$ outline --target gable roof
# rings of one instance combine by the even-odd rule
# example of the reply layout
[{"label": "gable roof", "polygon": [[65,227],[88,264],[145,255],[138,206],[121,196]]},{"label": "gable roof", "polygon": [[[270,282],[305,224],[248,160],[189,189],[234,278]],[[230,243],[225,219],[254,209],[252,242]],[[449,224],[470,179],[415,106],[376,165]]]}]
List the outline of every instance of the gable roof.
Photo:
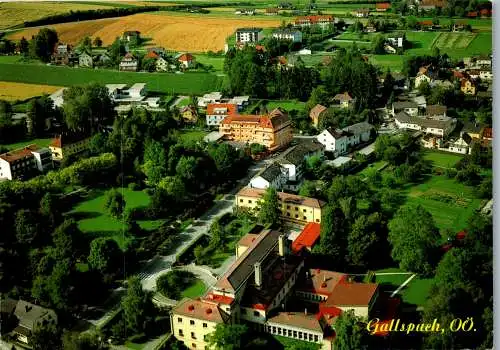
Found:
[{"label": "gable roof", "polygon": [[342,93],[344,94],[338,94],[333,97],[333,100],[342,102],[346,101],[350,101],[354,99],[348,94],[350,93],[346,92]]},{"label": "gable roof", "polygon": [[309,114],[311,118],[319,118],[320,114],[327,110],[327,107],[324,106],[320,104],[317,104],[311,109]]},{"label": "gable roof", "polygon": [[[278,196],[281,201],[285,203],[289,203],[298,205],[302,205],[318,209],[322,208],[325,204],[325,202],[317,199],[308,197],[300,196],[282,192],[278,192]],[[265,190],[246,187],[242,188],[237,194],[237,196],[243,196],[257,198],[261,198],[265,191]]]},{"label": "gable roof", "polygon": [[418,104],[412,101],[399,101],[397,102],[393,102],[393,109],[398,110],[404,109],[407,108],[418,108]]},{"label": "gable roof", "polygon": [[210,302],[205,300],[184,298],[175,306],[172,312],[177,315],[183,315],[189,317],[195,318],[217,323],[226,323],[229,317],[223,310],[219,308],[217,302]]},{"label": "gable roof", "polygon": [[391,6],[392,5],[388,2],[383,2],[385,3],[376,3],[376,9],[389,9]]},{"label": "gable roof", "polygon": [[318,269],[314,269],[310,268],[306,273],[297,285],[297,289],[302,291],[329,296],[334,290],[338,283],[347,279],[347,275],[343,273],[335,272],[327,270]]},{"label": "gable roof", "polygon": [[372,283],[353,283],[345,281],[340,281],[335,287],[329,298],[325,302],[325,306],[368,306],[373,297],[376,293],[378,288],[378,284]]},{"label": "gable roof", "polygon": [[279,157],[277,161],[281,164],[292,164],[298,166],[302,164],[306,156],[310,154],[318,151],[324,147],[322,144],[314,141],[309,141],[303,142],[295,146],[288,149]]},{"label": "gable roof", "polygon": [[181,54],[177,59],[182,62],[188,62],[193,61],[194,57],[192,54],[188,53],[183,53],[185,54]]},{"label": "gable roof", "polygon": [[[207,115],[222,114],[232,115],[236,114],[237,110],[237,106],[236,104],[226,103],[209,103],[207,106],[206,113]],[[216,113],[215,111],[216,109],[220,110],[225,109],[227,110],[223,113]]]},{"label": "gable roof", "polygon": [[341,130],[351,133],[355,135],[359,135],[366,132],[370,132],[374,127],[370,123],[366,122],[361,122],[346,127]]},{"label": "gable roof", "polygon": [[22,300],[19,300],[17,303],[16,308],[14,312],[15,316],[19,319],[19,325],[28,329],[32,331],[35,325],[38,321],[51,317],[55,322],[56,318],[56,315],[54,311]]},{"label": "gable roof", "polygon": [[297,238],[293,241],[291,249],[294,253],[298,253],[304,247],[312,248],[315,243],[316,243],[320,236],[320,223],[309,222],[304,228]]},{"label": "gable roof", "polygon": [[257,174],[256,177],[260,176],[261,177],[267,181],[270,182],[274,181],[277,178],[282,175],[282,169],[280,165],[276,163],[273,163],[267,167]]},{"label": "gable roof", "polygon": [[160,56],[154,51],[150,50],[145,56],[145,58],[158,59]]},{"label": "gable roof", "polygon": [[24,158],[31,157],[32,155],[32,151],[35,151],[40,148],[37,145],[33,144],[23,148],[7,152],[6,153],[0,154],[0,159],[2,159],[9,163],[11,163]]},{"label": "gable roof", "polygon": [[340,129],[335,129],[330,127],[326,129],[322,132],[326,132],[328,133],[335,139],[339,139],[347,136],[347,133]]},{"label": "gable roof", "polygon": [[426,110],[426,114],[431,116],[434,115],[442,115],[446,114],[447,110],[447,106],[441,105],[427,105]]},{"label": "gable roof", "polygon": [[268,321],[269,323],[273,323],[291,326],[316,332],[324,332],[319,319],[312,314],[306,314],[303,312],[279,312],[278,314],[269,318]]}]

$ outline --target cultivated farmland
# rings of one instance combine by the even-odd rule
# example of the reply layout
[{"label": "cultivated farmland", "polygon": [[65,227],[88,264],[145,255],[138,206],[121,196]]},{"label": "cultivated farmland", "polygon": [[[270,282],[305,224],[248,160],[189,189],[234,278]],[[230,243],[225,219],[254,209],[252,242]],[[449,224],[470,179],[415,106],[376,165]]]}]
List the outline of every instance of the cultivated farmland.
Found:
[{"label": "cultivated farmland", "polygon": [[[99,37],[103,40],[104,45],[109,45],[126,30],[138,30],[145,38],[152,39],[147,45],[160,46],[173,50],[199,52],[224,50],[225,39],[239,27],[276,27],[280,25],[280,19],[263,19],[253,20],[248,18],[236,19],[228,19],[219,17],[191,16],[179,16],[161,12],[153,14],[139,14],[118,18],[95,20],[51,25],[47,27],[56,29],[62,42],[77,44],[84,36]],[[39,29],[29,28],[12,34],[8,37],[19,40],[23,36],[28,38],[37,33]]]},{"label": "cultivated farmland", "polygon": [[110,83],[124,83],[128,84],[146,82],[149,90],[155,92],[166,94],[201,94],[216,90],[219,85],[219,79],[215,74],[201,73],[171,74],[172,73],[147,73],[121,72],[110,70],[100,70],[54,66],[50,66],[27,64],[6,64],[0,63],[0,81],[19,82],[63,86],[70,86],[84,84],[90,82],[97,82],[105,84]]},{"label": "cultivated farmland", "polygon": [[19,100],[24,100],[32,97],[41,95],[45,93],[50,94],[56,91],[61,88],[58,86],[44,85],[17,83],[10,82],[0,81],[0,100],[14,101]]},{"label": "cultivated farmland", "polygon": [[434,43],[434,46],[443,49],[462,49],[467,48],[476,36],[476,34],[472,33],[459,33],[448,32],[444,33],[441,33],[437,39]]}]

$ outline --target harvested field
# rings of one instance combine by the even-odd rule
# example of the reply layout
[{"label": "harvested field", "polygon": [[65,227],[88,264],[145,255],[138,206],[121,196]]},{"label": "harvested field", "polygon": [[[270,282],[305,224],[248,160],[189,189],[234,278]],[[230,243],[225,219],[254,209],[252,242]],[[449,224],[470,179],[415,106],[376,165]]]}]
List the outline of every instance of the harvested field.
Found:
[{"label": "harvested field", "polygon": [[48,16],[58,14],[69,12],[71,10],[92,10],[104,8],[110,8],[110,5],[106,4],[76,3],[60,2],[0,2],[0,29],[4,29],[14,25]]},{"label": "harvested field", "polygon": [[[253,20],[249,18],[235,19],[227,19],[219,17],[178,16],[161,13],[155,14],[138,14],[126,17],[67,23],[48,26],[55,29],[58,33],[61,41],[73,44],[78,43],[84,36],[99,37],[103,40],[104,45],[109,45],[126,30],[139,30],[144,38],[151,38],[147,45],[160,46],[173,50],[199,52],[224,50],[225,39],[239,27],[276,27],[280,25],[280,20]],[[15,39],[23,37],[29,37],[38,32],[38,29],[32,28],[14,33],[8,37]]]},{"label": "harvested field", "polygon": [[451,32],[447,33],[441,33],[433,45],[441,49],[463,49],[467,48],[472,41],[473,41],[477,34],[471,33],[454,33]]},{"label": "harvested field", "polygon": [[14,101],[19,100],[24,100],[35,96],[39,96],[45,93],[49,94],[54,92],[62,88],[58,86],[44,85],[31,84],[8,82],[0,81],[0,100]]}]

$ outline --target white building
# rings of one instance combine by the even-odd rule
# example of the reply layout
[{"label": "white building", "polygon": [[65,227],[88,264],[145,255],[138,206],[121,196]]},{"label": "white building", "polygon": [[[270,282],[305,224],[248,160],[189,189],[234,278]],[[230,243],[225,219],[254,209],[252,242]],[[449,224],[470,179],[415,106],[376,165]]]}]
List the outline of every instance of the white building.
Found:
[{"label": "white building", "polygon": [[198,107],[206,107],[210,103],[217,103],[221,102],[222,97],[222,93],[220,92],[211,92],[211,93],[203,95],[203,96],[198,98]]},{"label": "white building", "polygon": [[0,155],[0,178],[11,180],[16,179],[24,179],[37,172],[37,170],[42,172],[52,168],[52,158],[50,150],[46,148],[40,148],[36,145],[32,144],[21,149],[14,150]]},{"label": "white building", "polygon": [[54,107],[62,107],[64,101],[63,96],[64,91],[68,88],[62,88],[49,95],[49,98],[53,101]]},{"label": "white building", "polygon": [[418,117],[411,116],[404,112],[399,112],[395,117],[395,123],[398,128],[403,129],[415,130],[424,132],[426,134],[431,134],[445,138],[453,131],[456,125],[456,119],[447,117],[436,118],[432,118]]},{"label": "white building", "polygon": [[298,51],[299,56],[300,55],[311,55],[312,53],[312,51],[310,49],[304,48]]},{"label": "white building", "polygon": [[168,71],[169,69],[169,63],[161,56],[156,59],[155,67],[156,71],[160,71],[158,72],[164,71]]},{"label": "white building", "polygon": [[270,187],[280,190],[283,188],[288,179],[288,170],[276,163],[271,164],[271,165],[264,169],[251,179],[247,187],[262,189],[266,189]]},{"label": "white building", "polygon": [[493,74],[491,70],[489,69],[481,69],[479,73],[479,78],[483,81],[493,81]]},{"label": "white building", "polygon": [[362,122],[347,127],[343,129],[337,129],[329,128],[324,130],[317,136],[317,140],[324,145],[326,151],[333,152],[335,156],[338,156],[347,153],[349,147],[355,146],[363,142],[367,142],[370,138],[370,134],[373,127],[372,125],[366,122]]},{"label": "white building", "polygon": [[236,115],[239,107],[235,104],[227,103],[210,103],[207,105],[206,116],[206,124],[209,126],[219,126],[222,121],[225,118],[229,116]]},{"label": "white building", "polygon": [[258,42],[263,39],[263,29],[261,28],[238,28],[236,31],[236,42],[239,43],[253,43]]},{"label": "white building", "polygon": [[275,38],[279,40],[287,40],[291,41],[295,43],[301,43],[302,41],[302,35],[301,31],[292,29],[278,29],[273,32],[272,37]]}]

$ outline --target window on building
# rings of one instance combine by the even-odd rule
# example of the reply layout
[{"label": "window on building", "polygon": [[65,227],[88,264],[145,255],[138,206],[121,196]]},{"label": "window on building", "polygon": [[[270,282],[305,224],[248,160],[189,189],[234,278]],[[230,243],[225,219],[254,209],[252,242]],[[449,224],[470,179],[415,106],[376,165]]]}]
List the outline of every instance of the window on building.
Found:
[{"label": "window on building", "polygon": [[287,217],[290,217],[290,213],[288,212],[286,213]]},{"label": "window on building", "polygon": [[288,336],[291,337],[292,337],[292,330],[288,330]]},{"label": "window on building", "polygon": [[316,222],[320,222],[320,220],[318,219],[316,219]]},{"label": "window on building", "polygon": [[295,214],[295,218],[298,218],[300,216],[297,214]]},{"label": "window on building", "polygon": [[259,317],[260,315],[258,311],[254,311],[253,314],[255,316]]},{"label": "window on building", "polygon": [[249,202],[251,205],[252,201],[253,200],[248,200],[248,204]]},{"label": "window on building", "polygon": [[190,325],[195,325],[195,321],[194,320],[190,320]]},{"label": "window on building", "polygon": [[196,339],[195,333],[193,332],[191,332],[191,337],[192,339]]},{"label": "window on building", "polygon": [[192,345],[192,348],[196,348],[196,344],[194,343],[190,344]]},{"label": "window on building", "polygon": [[207,323],[203,323],[203,328],[207,328],[208,327]]},{"label": "window on building", "polygon": [[272,333],[275,334],[276,332],[276,328],[274,325],[272,328]]},{"label": "window on building", "polygon": [[240,199],[240,203],[243,203],[243,199]]},{"label": "window on building", "polygon": [[302,338],[303,333],[302,332],[298,332],[298,335],[299,339],[303,339]]},{"label": "window on building", "polygon": [[296,338],[297,338],[297,331],[293,331],[293,337]]},{"label": "window on building", "polygon": [[309,341],[312,341],[313,339],[313,335],[311,334],[309,334]]},{"label": "window on building", "polygon": [[180,317],[178,317],[178,323],[182,323],[182,318]]},{"label": "window on building", "polygon": [[307,220],[307,217],[305,216],[303,216],[303,220]]},{"label": "window on building", "polygon": [[290,206],[288,205],[285,207],[288,209],[290,209]]},{"label": "window on building", "polygon": [[295,207],[295,211],[298,211],[300,209],[297,207]]},{"label": "window on building", "polygon": [[314,335],[314,341],[317,342],[318,342],[319,338],[318,340],[318,335]]},{"label": "window on building", "polygon": [[179,333],[178,331],[179,336],[183,337],[183,330],[181,329],[179,329]]},{"label": "window on building", "polygon": [[303,209],[304,214],[306,211],[306,209]]},{"label": "window on building", "polygon": [[278,329],[278,335],[282,335],[282,330],[279,326]]}]

